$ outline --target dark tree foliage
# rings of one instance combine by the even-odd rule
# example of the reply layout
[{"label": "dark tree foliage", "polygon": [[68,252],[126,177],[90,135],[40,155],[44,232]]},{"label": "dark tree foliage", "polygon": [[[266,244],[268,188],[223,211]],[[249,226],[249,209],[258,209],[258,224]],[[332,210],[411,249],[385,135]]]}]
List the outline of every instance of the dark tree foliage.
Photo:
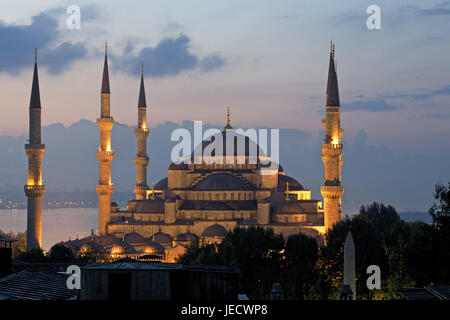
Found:
[{"label": "dark tree foliage", "polygon": [[285,298],[299,300],[303,300],[315,297],[313,289],[317,281],[318,271],[316,267],[318,256],[318,246],[316,240],[308,236],[301,234],[290,236],[286,242],[284,254],[283,269],[281,276],[282,285],[285,291]]},{"label": "dark tree foliage", "polygon": [[29,251],[25,251],[18,254],[17,259],[22,261],[31,262],[48,262],[48,258],[46,257],[45,256],[43,250],[38,248],[34,248]]},{"label": "dark tree foliage", "polygon": [[279,282],[280,278],[282,259],[282,251],[284,247],[284,240],[282,236],[274,233],[272,229],[267,229],[259,227],[249,227],[248,229],[236,228],[227,234],[223,242],[219,245],[218,252],[221,261],[226,265],[239,267],[240,271],[240,290],[248,295],[250,299],[261,299],[268,298],[273,282]]},{"label": "dark tree foliage", "polygon": [[59,243],[57,244],[56,244],[51,248],[49,253],[52,260],[52,261],[57,262],[71,261],[74,260],[74,256],[72,250],[68,247],[63,244]]},{"label": "dark tree foliage", "polygon": [[367,271],[367,267],[371,265],[379,265],[382,275],[387,275],[389,271],[388,257],[385,251],[384,245],[386,241],[392,242],[393,228],[401,221],[397,213],[393,207],[389,206],[387,207],[382,204],[374,203],[372,205],[362,206],[359,214],[351,218],[347,218],[335,224],[325,235],[325,244],[319,249],[319,266],[322,278],[320,291],[322,295],[328,296],[330,298],[336,299],[343,280],[343,251],[345,240],[349,231],[351,230],[355,245],[356,289],[358,298],[373,298],[376,293],[371,291],[367,288],[366,281],[368,276]]},{"label": "dark tree foliage", "polygon": [[22,232],[14,233],[12,232],[6,233],[1,230],[0,231],[0,237],[3,237],[16,240],[12,244],[12,254],[13,258],[17,258],[17,256],[21,253],[26,251],[26,232]]},{"label": "dark tree foliage", "polygon": [[220,265],[219,257],[217,253],[217,244],[210,244],[196,241],[191,243],[191,244],[187,249],[185,253],[177,259],[177,263],[185,264],[200,265]]}]

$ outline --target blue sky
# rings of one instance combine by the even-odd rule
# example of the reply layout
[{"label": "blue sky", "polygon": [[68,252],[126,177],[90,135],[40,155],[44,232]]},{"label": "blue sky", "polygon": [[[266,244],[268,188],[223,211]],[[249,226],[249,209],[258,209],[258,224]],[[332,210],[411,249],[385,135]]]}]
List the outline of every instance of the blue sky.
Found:
[{"label": "blue sky", "polygon": [[[109,44],[112,103],[112,116],[119,122],[135,126],[141,62],[145,63],[147,99],[150,105],[149,118],[152,127],[165,121],[201,120],[222,127],[225,120],[226,105],[231,105],[233,126],[295,128],[309,133],[311,144],[320,143],[321,120],[324,110],[329,41],[335,41],[339,84],[341,97],[344,138],[351,139],[363,129],[369,145],[387,147],[394,155],[415,157],[426,155],[440,157],[446,162],[450,157],[450,70],[448,60],[450,49],[450,1],[252,1],[50,1],[30,1],[0,2],[0,75],[1,101],[0,134],[17,136],[27,131],[29,98],[32,74],[34,47],[38,47],[44,125],[60,122],[67,126],[83,118],[95,120],[99,113],[99,97],[104,41]],[[67,7],[74,4],[81,7],[81,30],[70,30],[66,28]],[[366,29],[367,7],[373,4],[381,6],[381,30]],[[449,178],[449,172],[442,174],[443,181]]]}]

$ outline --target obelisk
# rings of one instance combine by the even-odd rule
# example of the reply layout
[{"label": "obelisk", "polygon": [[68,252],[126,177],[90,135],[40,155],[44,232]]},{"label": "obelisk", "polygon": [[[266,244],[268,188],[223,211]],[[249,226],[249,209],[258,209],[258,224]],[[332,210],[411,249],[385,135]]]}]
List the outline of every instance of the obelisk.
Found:
[{"label": "obelisk", "polygon": [[355,271],[355,248],[353,238],[350,230],[346,238],[344,246],[344,279],[343,284],[349,285],[353,293],[353,300],[356,300],[356,294]]}]

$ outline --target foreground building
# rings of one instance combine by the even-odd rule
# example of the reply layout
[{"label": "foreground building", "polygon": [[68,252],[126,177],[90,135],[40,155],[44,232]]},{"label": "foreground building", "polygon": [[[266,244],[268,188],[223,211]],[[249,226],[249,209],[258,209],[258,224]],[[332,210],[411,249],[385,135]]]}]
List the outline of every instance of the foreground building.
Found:
[{"label": "foreground building", "polygon": [[[324,184],[320,189],[325,202],[311,198],[311,192],[295,179],[285,174],[281,165],[276,164],[275,169],[270,169],[260,159],[270,159],[252,140],[235,132],[231,124],[229,110],[226,124],[222,131],[210,141],[203,141],[191,155],[190,160],[196,160],[200,153],[200,160],[187,163],[186,159],[169,165],[167,176],[150,189],[147,185],[147,167],[149,162],[146,141],[149,131],[146,116],[147,107],[143,73],[140,80],[137,127],[135,131],[137,139],[137,151],[135,159],[136,173],[135,199],[129,201],[125,211],[110,203],[110,196],[113,190],[110,167],[113,154],[111,149],[110,130],[113,124],[109,106],[110,96],[107,56],[105,56],[101,96],[101,116],[98,120],[101,140],[98,156],[100,163],[98,192],[99,196],[99,238],[107,239],[110,254],[118,257],[131,256],[135,259],[147,254],[160,256],[163,261],[173,261],[192,241],[219,242],[225,237],[228,231],[236,227],[258,226],[271,229],[285,237],[301,233],[317,238],[341,218],[341,198],[344,190],[341,183],[342,149],[341,139],[343,131],[340,125],[340,101],[334,57],[334,45],[331,43],[326,102],[326,117],[322,120],[326,138],[322,147],[322,159],[324,163]],[[220,138],[223,142],[223,153],[233,155],[233,162],[211,163],[208,158],[202,156],[205,149],[210,148],[214,140]],[[234,150],[226,153],[227,139],[233,139]],[[90,240],[86,239],[75,245],[71,243],[71,247],[80,249]],[[240,139],[245,143],[245,148],[238,148],[234,142]],[[252,161],[252,150],[257,150],[257,161]]]}]

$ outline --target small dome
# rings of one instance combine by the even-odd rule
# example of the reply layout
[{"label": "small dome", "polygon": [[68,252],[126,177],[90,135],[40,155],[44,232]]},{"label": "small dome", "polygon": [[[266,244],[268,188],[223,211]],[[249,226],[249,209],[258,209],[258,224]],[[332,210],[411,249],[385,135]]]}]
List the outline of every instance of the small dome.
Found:
[{"label": "small dome", "polygon": [[147,239],[138,233],[134,232],[130,233],[129,233],[124,236],[124,242],[130,244],[143,244],[147,242]]},{"label": "small dome", "polygon": [[102,246],[106,246],[119,245],[121,242],[121,240],[115,236],[111,234],[105,234],[107,235],[96,236],[94,237],[94,241],[102,245]]},{"label": "small dome", "polygon": [[125,249],[124,247],[120,245],[115,245],[117,246],[112,247],[110,251],[111,256],[112,255],[123,254],[125,253]]},{"label": "small dome", "polygon": [[191,233],[184,233],[182,234],[178,234],[174,239],[175,242],[190,242],[195,241],[199,238],[197,236]]},{"label": "small dome", "polygon": [[164,247],[163,247],[158,243],[154,242],[150,242],[143,248],[142,253],[147,254],[154,254],[163,255],[165,254]]},{"label": "small dome", "polygon": [[289,176],[285,175],[278,175],[278,191],[281,192],[285,192],[287,183],[289,183],[289,190],[292,191],[300,191],[304,190],[303,186],[295,179]]},{"label": "small dome", "polygon": [[205,229],[202,234],[202,237],[212,237],[225,238],[227,231],[224,227],[218,224],[213,224]]},{"label": "small dome", "polygon": [[162,232],[159,232],[155,234],[149,239],[153,242],[155,242],[163,246],[170,246],[172,245],[172,241],[171,237],[167,234]]}]

